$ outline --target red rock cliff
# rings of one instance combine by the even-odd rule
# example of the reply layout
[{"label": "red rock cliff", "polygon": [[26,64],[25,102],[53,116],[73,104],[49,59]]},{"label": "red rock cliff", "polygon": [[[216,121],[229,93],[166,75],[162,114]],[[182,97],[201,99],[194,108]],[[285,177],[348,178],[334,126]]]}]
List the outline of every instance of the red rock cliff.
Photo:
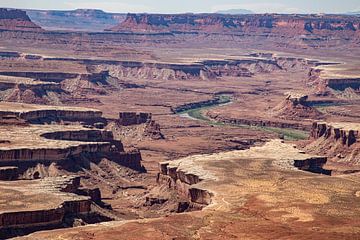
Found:
[{"label": "red rock cliff", "polygon": [[324,31],[344,31],[355,32],[359,31],[360,19],[355,17],[328,15],[279,15],[275,14],[253,15],[236,15],[206,14],[176,14],[172,15],[160,14],[128,14],[124,22],[108,30],[110,31],[151,32],[167,32],[171,31],[190,32],[234,32],[279,31],[284,33],[297,35],[309,33],[314,33]]}]

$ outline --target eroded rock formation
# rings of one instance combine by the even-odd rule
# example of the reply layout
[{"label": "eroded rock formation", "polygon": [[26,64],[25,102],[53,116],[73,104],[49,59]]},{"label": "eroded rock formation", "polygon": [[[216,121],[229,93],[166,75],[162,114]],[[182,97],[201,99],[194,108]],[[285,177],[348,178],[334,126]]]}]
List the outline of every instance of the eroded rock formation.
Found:
[{"label": "eroded rock formation", "polygon": [[151,113],[145,113],[127,112],[120,112],[119,114],[119,118],[117,121],[118,124],[123,126],[136,125],[142,124],[145,123],[150,122],[152,117]]},{"label": "eroded rock formation", "polygon": [[305,149],[309,151],[326,154],[328,156],[335,162],[343,163],[348,164],[360,164],[360,147],[359,145],[360,127],[358,123],[334,123],[318,122],[314,122],[312,130],[311,135],[313,142],[306,147]]},{"label": "eroded rock formation", "polygon": [[300,93],[293,93],[291,92],[286,94],[286,99],[274,108],[272,109],[271,113],[272,115],[280,118],[292,120],[307,119],[318,119],[322,117],[322,113],[320,112],[316,109],[310,106],[308,102],[307,103],[308,95]]},{"label": "eroded rock formation", "polygon": [[359,30],[360,23],[357,17],[308,15],[279,15],[275,14],[253,15],[232,15],[210,14],[175,14],[171,15],[161,14],[128,14],[126,20],[114,27],[108,30],[111,31],[150,32],[236,32],[267,31],[272,31],[287,32],[291,34],[299,34],[312,33],[324,31],[346,31],[355,32]]},{"label": "eroded rock formation", "polygon": [[16,194],[18,203],[10,205],[0,205],[0,234],[1,238],[5,238],[32,232],[38,229],[52,229],[66,224],[67,219],[76,218],[84,219],[91,214],[101,216],[100,212],[93,212],[92,207],[93,204],[90,196],[81,196],[77,194],[80,184],[80,178],[72,176],[64,177],[61,177],[40,179],[42,180],[2,182],[0,189],[0,199],[3,201],[9,201],[9,193]]},{"label": "eroded rock formation", "polygon": [[19,10],[8,9],[0,8],[0,30],[6,30],[27,31],[42,31],[42,29],[37,25],[32,22],[28,16],[25,11]]}]

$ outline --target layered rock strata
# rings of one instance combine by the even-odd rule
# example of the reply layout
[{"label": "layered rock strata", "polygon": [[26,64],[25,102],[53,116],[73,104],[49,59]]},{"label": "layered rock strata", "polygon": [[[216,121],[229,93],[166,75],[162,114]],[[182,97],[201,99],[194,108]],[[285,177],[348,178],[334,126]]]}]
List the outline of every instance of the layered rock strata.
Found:
[{"label": "layered rock strata", "polygon": [[[183,181],[192,182],[198,182],[190,173],[203,180],[190,186],[212,192],[211,203],[200,212],[171,215],[164,217],[141,220],[112,222],[108,224],[61,230],[35,233],[23,239],[51,239],[55,237],[65,239],[71,239],[81,236],[92,236],[96,239],[130,239],[135,237],[141,239],[145,238],[160,239],[164,236],[176,236],[186,238],[196,235],[199,239],[212,239],[215,235],[224,239],[273,238],[297,239],[302,238],[314,238],[321,232],[321,237],[332,238],[345,238],[354,239],[359,235],[357,219],[360,213],[357,175],[351,176],[335,176],[331,177],[298,170],[293,166],[294,160],[303,161],[313,159],[315,155],[305,154],[291,145],[276,141],[271,141],[262,146],[253,147],[247,150],[226,152],[206,155],[191,156],[167,165],[164,163],[162,172],[167,173],[173,167],[177,168],[176,173],[184,172],[187,177],[179,176]],[[334,228],[342,230],[334,232]],[[344,229],[344,220],[347,225]],[[153,201],[161,202],[161,199]],[[316,230],[312,229],[316,225]]]},{"label": "layered rock strata", "polygon": [[357,123],[334,123],[318,122],[314,122],[313,125],[312,132],[311,130],[312,143],[308,145],[305,149],[316,153],[321,153],[325,154],[330,158],[336,163],[341,163],[353,165],[357,165],[360,164],[360,147],[359,143],[360,131],[360,125]]},{"label": "layered rock strata", "polygon": [[322,117],[322,114],[316,109],[310,106],[307,101],[308,97],[308,95],[300,93],[291,93],[291,92],[286,94],[286,99],[274,108],[272,109],[271,114],[273,116],[281,118],[290,120],[313,119],[318,119]]},{"label": "layered rock strata", "polygon": [[220,181],[223,177],[208,171],[206,167],[212,161],[226,161],[232,159],[243,159],[247,158],[258,159],[273,159],[273,164],[279,167],[289,169],[296,168],[301,170],[310,172],[330,175],[332,171],[324,170],[323,167],[327,161],[327,157],[306,154],[289,144],[285,144],[278,140],[273,140],[260,147],[253,147],[247,150],[235,151],[230,152],[206,155],[196,155],[173,161],[165,162],[160,163],[159,167],[160,175],[167,179],[168,187],[176,190],[180,196],[185,197],[192,203],[201,204],[203,207],[213,203],[214,194],[216,199],[216,191],[211,191],[207,186],[213,182]]},{"label": "layered rock strata", "polygon": [[32,22],[28,16],[25,11],[20,10],[10,9],[0,8],[0,30],[25,31],[42,31],[41,27]]},{"label": "layered rock strata", "polygon": [[359,94],[360,90],[360,77],[357,75],[347,75],[345,69],[343,70],[344,74],[340,72],[335,72],[333,73],[325,68],[319,67],[314,67],[316,68],[311,68],[308,74],[307,85],[313,89],[315,94],[322,96],[332,95],[334,91],[338,91],[343,92],[347,90],[352,90],[355,94],[353,95]]},{"label": "layered rock strata", "polygon": [[[91,211],[91,198],[88,196],[82,196],[75,194],[78,190],[81,178],[72,176],[67,177],[47,178],[39,180],[27,181],[21,181],[1,182],[0,187],[0,198],[2,203],[13,202],[13,204],[0,204],[0,234],[1,238],[6,237],[10,237],[15,233],[19,234],[33,231],[37,229],[49,229],[62,226],[65,220],[69,215],[74,216],[88,215]],[[12,197],[16,195],[16,202]]]},{"label": "layered rock strata", "polygon": [[49,119],[56,120],[82,121],[95,121],[101,119],[103,112],[93,109],[74,107],[50,106],[46,106],[29,104],[25,104],[5,102],[1,102],[0,105],[1,106],[0,117],[8,115],[14,115],[21,119],[28,121],[37,121]]},{"label": "layered rock strata", "polygon": [[149,122],[151,121],[152,117],[151,113],[145,113],[127,112],[120,112],[119,115],[119,119],[118,117],[117,123],[122,126],[137,125]]},{"label": "layered rock strata", "polygon": [[336,31],[340,32],[344,31],[355,32],[359,31],[360,27],[360,22],[358,18],[350,16],[293,15],[280,15],[274,14],[254,15],[233,15],[211,14],[128,14],[126,19],[117,26],[113,27],[108,31],[121,32],[209,32],[215,33],[220,32],[245,32],[258,31],[262,30],[286,32],[293,34],[298,34],[315,33],[329,31]]},{"label": "layered rock strata", "polygon": [[[94,128],[100,124],[98,120],[103,121],[102,112],[95,110],[84,108],[61,107],[8,103],[1,103],[3,109],[0,113],[1,118],[9,119],[9,113],[18,122],[8,121],[1,125],[0,128],[3,133],[0,143],[0,166],[15,166],[19,168],[19,176],[28,170],[26,168],[37,168],[37,164],[43,164],[45,169],[54,162],[61,164],[81,158],[85,156],[90,159],[97,161],[102,158],[107,158],[124,166],[140,171],[144,171],[141,161],[141,155],[139,151],[134,151],[126,152],[121,141],[115,140],[112,132]],[[29,124],[29,122],[41,123],[45,118],[46,122],[53,121],[66,121],[70,124]],[[76,124],[77,121],[94,123],[86,127]]]}]

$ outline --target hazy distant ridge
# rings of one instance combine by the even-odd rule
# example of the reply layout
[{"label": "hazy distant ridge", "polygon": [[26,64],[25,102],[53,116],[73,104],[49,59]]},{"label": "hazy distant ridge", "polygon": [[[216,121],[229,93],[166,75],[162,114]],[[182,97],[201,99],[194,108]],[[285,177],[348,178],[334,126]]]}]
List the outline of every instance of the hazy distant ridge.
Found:
[{"label": "hazy distant ridge", "polygon": [[230,9],[226,10],[221,10],[216,12],[216,13],[221,14],[230,14],[234,15],[241,14],[254,14],[254,12],[250,10],[244,9]]},{"label": "hazy distant ridge", "polygon": [[31,19],[33,21],[42,27],[49,30],[65,30],[88,31],[102,31],[105,29],[116,25],[125,19],[126,14],[118,13],[108,13],[101,10],[89,9],[78,9],[76,10],[63,11],[53,10],[25,10]]}]

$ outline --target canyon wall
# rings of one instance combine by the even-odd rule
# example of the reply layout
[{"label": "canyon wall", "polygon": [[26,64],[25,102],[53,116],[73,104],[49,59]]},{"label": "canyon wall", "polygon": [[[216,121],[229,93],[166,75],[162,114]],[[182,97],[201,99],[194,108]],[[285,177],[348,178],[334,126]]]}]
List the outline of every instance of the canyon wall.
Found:
[{"label": "canyon wall", "polygon": [[279,65],[276,59],[241,59],[237,60],[208,60],[197,62],[191,64],[153,63],[131,62],[115,62],[104,65],[103,63],[96,64],[96,62],[88,63],[95,67],[96,71],[108,71],[110,75],[119,78],[135,78],[165,80],[208,80],[215,79],[219,77],[250,77],[257,73],[265,73],[283,70],[282,66]]},{"label": "canyon wall", "polygon": [[240,32],[263,31],[272,31],[287,32],[292,35],[297,34],[302,34],[326,31],[344,31],[355,32],[360,30],[360,21],[357,17],[347,16],[323,15],[280,15],[274,14],[232,15],[210,14],[128,14],[125,20],[117,26],[109,29],[108,31],[151,32]]},{"label": "canyon wall", "polygon": [[[78,190],[80,182],[80,177],[69,177],[47,178],[30,183],[18,182],[15,181],[10,183],[17,185],[16,190],[19,195],[18,201],[22,201],[22,203],[28,204],[27,207],[20,207],[21,209],[14,207],[13,211],[10,206],[6,211],[0,211],[0,236],[6,238],[21,233],[31,232],[37,229],[50,229],[56,227],[61,227],[68,215],[75,216],[85,215],[91,213],[91,202],[90,197],[77,195],[76,192]],[[46,197],[57,199],[52,203],[48,203],[43,206],[36,206],[37,202],[27,202],[27,200],[23,194],[28,190],[27,187],[31,187],[34,192],[28,194],[31,199],[34,194],[40,194],[38,199],[47,201]],[[2,188],[0,191],[7,191],[7,188]],[[40,188],[42,193],[38,192]]]},{"label": "canyon wall", "polygon": [[[341,144],[342,145],[349,147],[354,144],[358,141],[360,136],[359,131],[360,130],[356,128],[358,124],[354,124],[353,129],[351,129],[351,126],[347,127],[344,127],[340,124],[334,124],[322,122],[315,122],[313,125],[311,133],[311,137],[315,139],[325,138],[326,139],[330,139]],[[347,126],[347,123],[342,124]]]},{"label": "canyon wall", "polygon": [[340,163],[354,165],[360,165],[360,146],[359,142],[360,136],[360,127],[358,123],[334,123],[318,122],[314,122],[311,133],[311,137],[312,143],[306,146],[305,150],[326,155],[335,163]]},{"label": "canyon wall", "polygon": [[58,120],[77,121],[83,121],[87,122],[88,121],[92,122],[97,120],[102,119],[102,112],[95,110],[93,111],[89,110],[85,111],[73,109],[69,110],[58,108],[60,109],[40,109],[30,110],[18,111],[4,110],[0,111],[0,117],[4,116],[13,115],[21,119],[28,121],[40,121],[49,119],[54,121]]},{"label": "canyon wall", "polygon": [[227,124],[246,125],[252,126],[267,127],[294,129],[302,130],[306,130],[306,131],[311,129],[310,125],[306,123],[301,123],[293,121],[277,120],[258,119],[236,118],[229,118],[218,115],[208,111],[207,113],[206,111],[206,116],[218,122],[222,122]]},{"label": "canyon wall", "polygon": [[180,169],[173,164],[169,164],[168,162],[164,162],[159,165],[160,170],[160,174],[168,180],[168,184],[169,188],[175,189],[179,195],[187,199],[192,203],[198,204],[203,207],[207,205],[211,204],[212,200],[211,199],[213,195],[212,193],[199,187],[194,186],[204,180],[199,176],[195,174],[184,171]]},{"label": "canyon wall", "polygon": [[348,91],[352,93],[349,98],[357,98],[356,96],[360,91],[360,78],[356,76],[352,77],[344,76],[336,76],[336,73],[334,77],[326,76],[326,70],[319,68],[314,67],[310,69],[306,83],[309,88],[312,88],[314,93],[319,96],[325,96],[329,95],[334,94],[334,91],[345,92],[343,91]]}]

